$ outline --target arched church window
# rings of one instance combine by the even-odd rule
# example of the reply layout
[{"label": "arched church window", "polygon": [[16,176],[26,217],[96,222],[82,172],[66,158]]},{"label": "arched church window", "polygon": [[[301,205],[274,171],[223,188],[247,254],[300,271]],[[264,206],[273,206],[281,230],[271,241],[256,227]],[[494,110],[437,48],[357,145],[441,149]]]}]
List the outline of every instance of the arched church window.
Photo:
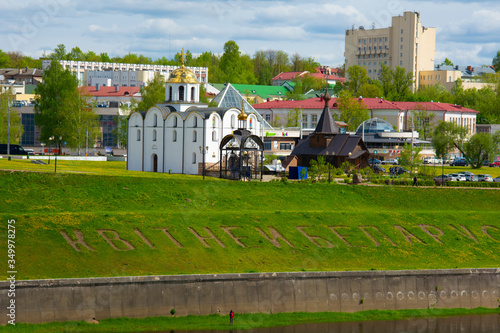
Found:
[{"label": "arched church window", "polygon": [[197,142],[197,132],[195,129],[193,132],[193,142]]},{"label": "arched church window", "polygon": [[177,127],[177,117],[174,117],[173,120],[173,127]]},{"label": "arched church window", "polygon": [[197,127],[197,118],[196,115],[193,119],[193,127]]},{"label": "arched church window", "polygon": [[177,140],[177,132],[175,129],[173,132],[173,142],[176,142]]},{"label": "arched church window", "polygon": [[215,128],[216,126],[216,119],[215,115],[212,119],[212,127]]},{"label": "arched church window", "polygon": [[157,127],[157,114],[154,114],[153,121],[153,127]]},{"label": "arched church window", "polygon": [[179,89],[179,101],[184,101],[184,96],[185,90],[184,86],[180,86]]},{"label": "arched church window", "polygon": [[249,118],[249,128],[252,129],[253,123],[253,118]]},{"label": "arched church window", "polygon": [[217,132],[218,131],[214,130],[212,132],[212,141],[217,141]]},{"label": "arched church window", "polygon": [[157,141],[157,134],[156,130],[153,130],[153,136],[152,141]]},{"label": "arched church window", "polygon": [[235,115],[231,115],[231,128],[235,128],[236,119]]},{"label": "arched church window", "polygon": [[192,164],[196,164],[196,154],[197,153],[193,152],[192,157]]},{"label": "arched church window", "polygon": [[172,86],[169,86],[169,99],[171,102],[172,98]]},{"label": "arched church window", "polygon": [[141,141],[141,132],[139,128],[137,131],[137,141]]},{"label": "arched church window", "polygon": [[191,89],[191,101],[194,102],[195,100],[195,89],[193,86]]}]

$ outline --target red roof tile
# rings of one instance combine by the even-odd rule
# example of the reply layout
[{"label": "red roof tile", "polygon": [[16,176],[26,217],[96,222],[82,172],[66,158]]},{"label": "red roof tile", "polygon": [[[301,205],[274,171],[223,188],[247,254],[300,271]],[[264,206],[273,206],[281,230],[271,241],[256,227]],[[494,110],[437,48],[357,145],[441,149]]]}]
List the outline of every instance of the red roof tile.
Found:
[{"label": "red roof tile", "polygon": [[94,86],[84,86],[80,87],[81,91],[92,96],[97,97],[113,97],[111,96],[119,97],[123,97],[134,96],[140,92],[140,87],[128,87],[130,86],[124,87],[120,86],[117,93],[114,88],[116,87],[100,86],[98,92]]},{"label": "red roof tile", "polygon": [[[425,102],[397,102],[387,101],[383,99],[375,98],[361,98],[367,108],[372,110],[377,109],[414,110],[419,108],[423,108],[426,110],[443,111],[466,112],[478,113],[478,111],[460,106],[447,103]],[[311,98],[311,99],[296,101],[282,101],[278,100],[252,105],[256,109],[290,109],[297,108],[322,110],[324,106],[324,102],[319,98]],[[328,107],[335,109],[337,108],[336,99],[332,98]]]},{"label": "red roof tile", "polygon": [[275,76],[272,80],[291,80],[296,76],[302,74],[306,72],[281,72],[281,73]]}]

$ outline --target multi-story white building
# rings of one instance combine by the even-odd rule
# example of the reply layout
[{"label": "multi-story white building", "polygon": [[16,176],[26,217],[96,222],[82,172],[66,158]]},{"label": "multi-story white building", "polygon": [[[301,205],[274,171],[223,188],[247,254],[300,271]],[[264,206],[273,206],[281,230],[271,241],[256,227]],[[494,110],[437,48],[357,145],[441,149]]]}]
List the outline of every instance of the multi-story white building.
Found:
[{"label": "multi-story white building", "polygon": [[[137,82],[136,86],[140,86],[142,82],[147,82],[147,80],[153,77],[156,72],[160,73],[167,81],[172,72],[181,66],[161,65],[139,64],[116,63],[98,62],[77,61],[61,60],[60,62],[64,69],[67,69],[73,72],[79,80],[81,85],[89,85],[89,80],[92,81],[92,77],[96,79],[111,78],[111,86],[115,85],[126,86],[133,86],[130,82],[127,84],[120,84],[119,82],[127,80],[134,82],[134,77]],[[194,73],[198,80],[202,83],[208,83],[208,67],[186,67]],[[113,82],[114,74],[106,73],[105,72],[118,71],[120,76],[119,81]],[[45,69],[50,65],[51,60],[42,60],[42,68]],[[125,77],[125,72],[130,72],[128,78]],[[103,72],[101,76],[97,75],[98,72]]]},{"label": "multi-story white building", "polygon": [[346,30],[345,43],[345,57],[346,79],[348,81],[347,72],[348,68],[354,65],[358,65],[366,67],[368,76],[373,79],[378,79],[378,75],[381,69],[381,65],[384,64],[394,69],[398,66],[413,74],[414,80],[413,89],[419,87],[419,72],[425,70],[434,70],[436,28],[425,27],[421,25],[419,13],[413,12],[404,12],[402,16],[392,17],[392,23],[391,27],[378,29],[366,29],[362,27]]}]

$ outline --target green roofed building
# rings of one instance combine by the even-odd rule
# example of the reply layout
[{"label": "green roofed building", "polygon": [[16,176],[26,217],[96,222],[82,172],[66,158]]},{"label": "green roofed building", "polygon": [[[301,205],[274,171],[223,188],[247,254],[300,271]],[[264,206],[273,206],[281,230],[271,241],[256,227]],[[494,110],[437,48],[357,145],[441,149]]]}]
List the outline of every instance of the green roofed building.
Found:
[{"label": "green roofed building", "polygon": [[[271,125],[264,119],[260,113],[255,110],[252,106],[232,84],[226,83],[223,88],[220,92],[212,101],[213,105],[215,103],[217,107],[222,108],[230,107],[237,108],[241,109],[242,105],[245,113],[250,114],[254,114],[262,125],[262,130],[268,129],[272,129]],[[249,85],[239,85],[242,86],[251,86]]]},{"label": "green roofed building", "polygon": [[[254,103],[260,103],[273,100],[281,99],[285,98],[286,94],[289,90],[284,86],[255,85],[242,84],[231,84],[233,88],[239,92],[243,96],[248,100]],[[225,88],[225,84],[212,84],[212,86],[221,91]]]}]

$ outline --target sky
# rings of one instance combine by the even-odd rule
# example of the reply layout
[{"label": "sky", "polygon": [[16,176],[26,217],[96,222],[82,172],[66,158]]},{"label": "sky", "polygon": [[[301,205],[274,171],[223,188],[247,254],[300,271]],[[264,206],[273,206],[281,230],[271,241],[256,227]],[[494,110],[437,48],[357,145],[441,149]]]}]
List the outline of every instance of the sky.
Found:
[{"label": "sky", "polygon": [[123,56],[129,53],[142,54],[155,60],[164,56],[169,59],[184,48],[196,56],[206,51],[222,54],[224,45],[228,40],[235,40],[241,52],[252,56],[258,50],[282,50],[291,55],[297,53],[304,57],[312,57],[323,65],[334,67],[344,64],[345,30],[352,27],[383,28],[390,26],[392,16],[397,16],[406,11],[418,11],[423,26],[436,28],[436,64],[440,63],[447,57],[456,65],[490,65],[500,46],[500,1],[471,1],[459,0],[381,1],[365,0],[308,2],[301,0],[274,1],[258,0],[202,0],[198,1],[184,0],[17,0],[0,0],[0,50],[5,51],[20,51],[25,55],[37,58],[52,51],[59,44],[65,44],[67,52],[77,45],[82,51],[107,52],[109,56]]}]

